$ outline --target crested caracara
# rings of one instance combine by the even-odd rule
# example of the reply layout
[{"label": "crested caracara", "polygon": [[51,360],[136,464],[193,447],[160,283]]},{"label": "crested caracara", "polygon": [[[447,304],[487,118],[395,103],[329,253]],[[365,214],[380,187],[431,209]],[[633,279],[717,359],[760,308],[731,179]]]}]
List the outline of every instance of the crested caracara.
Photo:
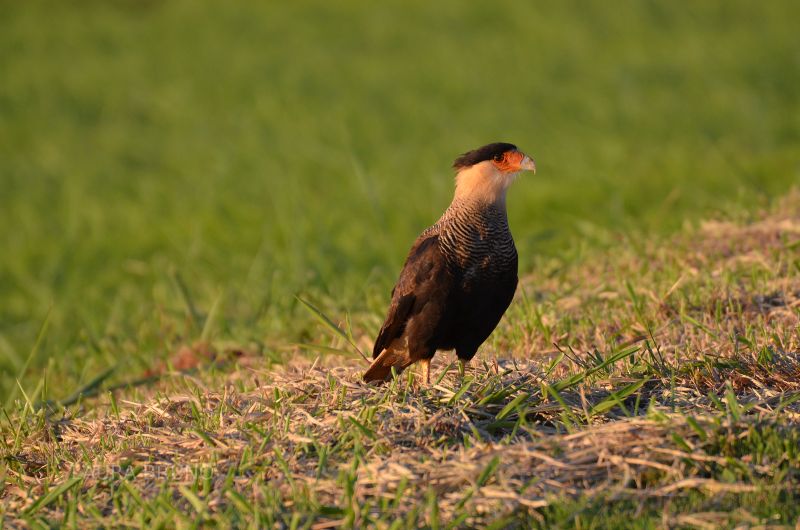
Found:
[{"label": "crested caracara", "polygon": [[373,351],[374,361],[364,375],[364,381],[384,381],[390,376],[392,366],[399,372],[419,360],[424,366],[426,382],[430,383],[430,361],[437,350],[454,350],[462,363],[470,360],[494,329],[512,300],[517,284],[518,255],[508,225],[506,206],[506,190],[522,170],[535,170],[534,161],[510,143],[493,143],[461,155],[455,160],[456,186],[453,201],[439,220],[420,235],[412,246],[398,281],[392,292],[392,298],[386,319],[378,334]]}]

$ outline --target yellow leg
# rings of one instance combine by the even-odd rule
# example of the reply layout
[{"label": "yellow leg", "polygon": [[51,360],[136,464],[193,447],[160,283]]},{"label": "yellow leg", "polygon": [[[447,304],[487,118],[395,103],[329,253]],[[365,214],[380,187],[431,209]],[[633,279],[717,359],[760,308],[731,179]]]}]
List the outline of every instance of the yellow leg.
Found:
[{"label": "yellow leg", "polygon": [[430,364],[431,360],[429,359],[424,359],[419,361],[422,366],[426,384],[430,386]]}]

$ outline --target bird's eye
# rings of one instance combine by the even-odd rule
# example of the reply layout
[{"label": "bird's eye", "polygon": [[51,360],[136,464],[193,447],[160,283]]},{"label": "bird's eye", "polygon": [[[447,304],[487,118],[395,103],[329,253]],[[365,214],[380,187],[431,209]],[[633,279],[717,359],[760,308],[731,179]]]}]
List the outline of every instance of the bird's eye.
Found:
[{"label": "bird's eye", "polygon": [[497,162],[501,162],[504,158],[504,154],[498,154],[493,157],[493,160]]}]

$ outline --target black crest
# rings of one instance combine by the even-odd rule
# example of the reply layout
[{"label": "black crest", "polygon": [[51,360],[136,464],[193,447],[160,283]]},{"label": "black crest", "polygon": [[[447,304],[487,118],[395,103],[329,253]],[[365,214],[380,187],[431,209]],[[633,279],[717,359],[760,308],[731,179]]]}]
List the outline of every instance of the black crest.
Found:
[{"label": "black crest", "polygon": [[509,143],[498,142],[486,145],[474,150],[465,153],[460,156],[454,161],[453,166],[456,170],[469,167],[483,161],[489,160],[510,150],[515,150],[516,146]]}]

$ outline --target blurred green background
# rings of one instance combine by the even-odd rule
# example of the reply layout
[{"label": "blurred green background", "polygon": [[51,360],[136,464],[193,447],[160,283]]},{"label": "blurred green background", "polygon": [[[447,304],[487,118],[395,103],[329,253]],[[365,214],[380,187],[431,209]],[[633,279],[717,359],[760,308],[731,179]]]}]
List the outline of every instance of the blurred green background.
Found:
[{"label": "blurred green background", "polygon": [[800,39],[796,38],[800,6],[795,0],[691,2],[650,1],[476,2],[236,2],[130,1],[0,2],[0,396],[17,395],[17,378],[28,395],[61,397],[113,365],[120,380],[135,375],[202,334],[247,345],[268,354],[318,331],[293,297],[300,292],[337,316],[353,311],[363,331],[374,333],[405,254],[413,239],[446,208],[452,192],[451,161],[460,153],[491,141],[512,141],[535,158],[540,173],[520,179],[509,196],[510,220],[525,271],[545,255],[569,259],[580,248],[602,247],[610,231],[662,234],[723,209],[753,210],[788,189],[800,177]]}]

